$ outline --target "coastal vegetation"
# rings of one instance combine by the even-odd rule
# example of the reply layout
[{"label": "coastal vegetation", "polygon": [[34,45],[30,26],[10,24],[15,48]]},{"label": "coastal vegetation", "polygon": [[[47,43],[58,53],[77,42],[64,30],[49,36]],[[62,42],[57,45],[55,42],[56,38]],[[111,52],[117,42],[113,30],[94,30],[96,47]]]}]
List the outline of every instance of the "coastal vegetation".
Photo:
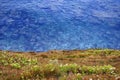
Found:
[{"label": "coastal vegetation", "polygon": [[0,51],[0,80],[120,80],[120,52],[119,50],[103,49],[104,50],[98,49],[90,49],[88,50],[73,50],[69,51],[65,50],[58,51],[60,50],[56,50],[45,52],[36,52],[38,53],[32,52],[20,52],[4,51]]}]

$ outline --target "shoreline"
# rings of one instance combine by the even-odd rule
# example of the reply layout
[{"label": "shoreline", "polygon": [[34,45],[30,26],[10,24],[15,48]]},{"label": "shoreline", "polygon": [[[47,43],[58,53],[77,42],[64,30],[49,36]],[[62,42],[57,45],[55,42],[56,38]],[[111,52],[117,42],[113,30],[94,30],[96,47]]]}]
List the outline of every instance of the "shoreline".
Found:
[{"label": "shoreline", "polygon": [[95,49],[91,48],[89,49],[78,49],[66,50],[59,50],[55,49],[46,51],[20,51],[8,50],[0,50],[0,52],[3,51],[7,52],[20,53],[43,53],[52,52],[53,50],[53,52],[57,51],[61,51],[59,52],[64,51],[82,51],[95,50],[111,50],[120,51],[120,49],[112,49],[104,48],[106,49],[97,48]]}]

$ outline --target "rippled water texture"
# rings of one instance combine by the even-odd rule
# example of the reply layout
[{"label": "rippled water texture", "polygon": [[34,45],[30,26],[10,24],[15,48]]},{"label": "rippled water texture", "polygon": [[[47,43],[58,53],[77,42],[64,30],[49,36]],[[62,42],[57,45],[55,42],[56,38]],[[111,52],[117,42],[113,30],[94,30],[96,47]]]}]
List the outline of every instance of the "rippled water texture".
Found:
[{"label": "rippled water texture", "polygon": [[67,49],[68,50],[75,49],[79,49],[100,48],[105,48],[120,49],[120,0],[0,0],[0,49],[3,50],[25,51],[44,51],[56,49],[61,50]]}]

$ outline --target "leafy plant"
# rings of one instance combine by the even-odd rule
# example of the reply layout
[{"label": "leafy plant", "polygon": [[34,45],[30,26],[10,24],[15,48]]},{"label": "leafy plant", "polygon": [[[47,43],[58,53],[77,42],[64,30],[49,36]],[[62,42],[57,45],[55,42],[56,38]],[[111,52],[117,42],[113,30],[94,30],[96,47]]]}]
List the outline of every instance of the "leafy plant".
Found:
[{"label": "leafy plant", "polygon": [[11,64],[10,64],[13,68],[20,69],[21,67],[22,66],[18,63],[13,63]]},{"label": "leafy plant", "polygon": [[76,64],[68,64],[62,65],[61,63],[60,68],[61,72],[69,73],[70,72],[76,73],[78,68],[80,67]]},{"label": "leafy plant", "polygon": [[14,54],[4,53],[0,53],[0,64],[1,64],[5,66],[9,65],[14,68],[20,68],[24,66],[32,65],[36,65],[38,62],[36,58],[31,58],[23,56],[25,55],[19,54]]},{"label": "leafy plant", "polygon": [[79,73],[77,73],[76,76],[76,80],[82,80],[82,75]]}]

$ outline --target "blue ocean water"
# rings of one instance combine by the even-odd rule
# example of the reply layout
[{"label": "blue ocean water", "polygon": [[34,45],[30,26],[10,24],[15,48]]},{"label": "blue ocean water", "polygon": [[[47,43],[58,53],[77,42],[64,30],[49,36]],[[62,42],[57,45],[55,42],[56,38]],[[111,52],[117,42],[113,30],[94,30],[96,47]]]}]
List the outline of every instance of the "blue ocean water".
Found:
[{"label": "blue ocean water", "polygon": [[100,48],[120,49],[120,0],[0,0],[0,50],[4,50],[23,51],[45,51],[57,49],[58,50],[64,50],[79,49]]}]

